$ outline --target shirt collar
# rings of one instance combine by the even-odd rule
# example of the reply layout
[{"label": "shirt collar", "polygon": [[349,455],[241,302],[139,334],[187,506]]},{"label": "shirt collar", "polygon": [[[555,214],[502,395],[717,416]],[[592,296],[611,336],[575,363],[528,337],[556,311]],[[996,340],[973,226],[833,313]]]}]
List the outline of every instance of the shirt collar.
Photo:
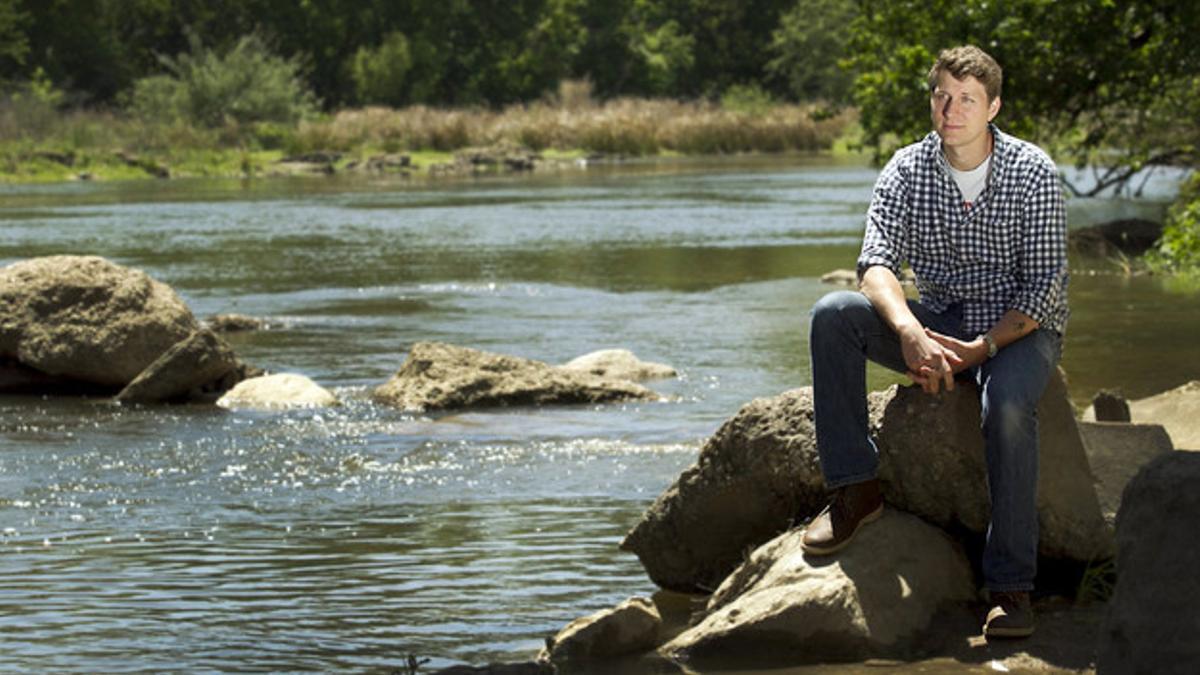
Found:
[{"label": "shirt collar", "polygon": [[[1011,153],[1014,149],[1014,139],[1001,131],[995,124],[989,123],[988,128],[993,135],[994,141],[990,171],[990,179],[997,181],[1002,180]],[[946,164],[942,150],[942,139],[935,131],[931,131],[922,142],[927,158],[939,165],[945,168]]]}]

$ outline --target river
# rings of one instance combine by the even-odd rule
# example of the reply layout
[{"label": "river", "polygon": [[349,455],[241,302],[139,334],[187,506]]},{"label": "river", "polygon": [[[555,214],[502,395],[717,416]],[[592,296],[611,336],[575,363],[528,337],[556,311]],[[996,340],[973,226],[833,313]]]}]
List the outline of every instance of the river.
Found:
[{"label": "river", "polygon": [[[219,180],[0,186],[0,263],[58,253],[96,254],[141,269],[176,288],[199,317],[232,311],[264,318],[271,328],[230,338],[243,359],[271,370],[303,373],[335,392],[345,403],[336,409],[281,413],[227,412],[203,406],[118,407],[96,400],[0,396],[0,670],[88,672],[402,669],[410,654],[437,666],[532,658],[546,637],[575,617],[654,590],[633,556],[616,550],[620,539],[654,498],[694,461],[701,442],[748,400],[808,384],[807,310],[829,288],[818,276],[853,263],[875,170],[856,160],[785,157],[630,163],[538,176],[437,181],[354,178]],[[600,348],[621,347],[679,369],[680,378],[650,384],[673,401],[594,407],[495,410],[428,417],[382,408],[368,400],[369,389],[390,377],[416,340],[439,340],[559,363]],[[1087,273],[1102,261],[1073,261],[1072,318],[1063,359],[1073,400],[1083,406],[1099,387],[1117,387],[1130,397],[1143,397],[1200,377],[1192,336],[1200,329],[1200,301],[1155,278]],[[1151,180],[1146,199],[1072,200],[1071,227],[1132,215],[1158,216],[1172,186]],[[873,387],[897,380],[872,370]]]}]

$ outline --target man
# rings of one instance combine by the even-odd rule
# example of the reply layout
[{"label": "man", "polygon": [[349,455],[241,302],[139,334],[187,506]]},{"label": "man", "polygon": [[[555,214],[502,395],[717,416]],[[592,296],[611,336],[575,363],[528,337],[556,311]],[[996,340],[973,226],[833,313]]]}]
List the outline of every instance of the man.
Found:
[{"label": "man", "polygon": [[[954,388],[956,374],[972,377],[979,385],[991,511],[983,562],[984,579],[992,599],[983,632],[990,637],[1024,637],[1034,632],[1029,594],[1035,577],[1038,536],[1036,505],[1038,450],[1036,407],[1059,358],[1067,317],[1066,215],[1057,170],[1052,160],[1038,147],[1005,134],[991,123],[1001,108],[1002,69],[990,56],[973,45],[942,51],[928,75],[933,131],[921,141],[898,151],[876,180],[858,264],[859,290],[827,294],[812,310],[811,342],[816,435],[824,481],[833,492],[831,503],[807,528],[802,544],[810,555],[830,555],[847,545],[860,527],[883,513],[875,447],[868,435],[865,384],[866,358],[903,373],[930,394]],[[903,261],[915,271],[920,301],[906,300],[898,278]]]}]

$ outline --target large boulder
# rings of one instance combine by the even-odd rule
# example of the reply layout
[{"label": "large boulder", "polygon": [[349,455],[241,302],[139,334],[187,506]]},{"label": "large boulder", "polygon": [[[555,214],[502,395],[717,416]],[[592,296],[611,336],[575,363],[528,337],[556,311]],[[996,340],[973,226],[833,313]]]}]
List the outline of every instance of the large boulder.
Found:
[{"label": "large boulder", "polygon": [[561,366],[564,369],[606,377],[635,381],[676,377],[677,371],[669,365],[639,360],[631,351],[623,349],[606,349],[589,353],[576,358]]},{"label": "large boulder", "polygon": [[[978,393],[974,383],[964,382],[952,392],[930,397],[914,386],[897,388],[892,396],[871,397],[872,425],[881,456],[879,476],[883,482],[885,499],[897,508],[914,513],[942,527],[961,527],[978,534],[986,531],[990,516],[983,441],[979,426],[980,412]],[[1062,370],[1050,378],[1038,408],[1039,430],[1039,480],[1037,498],[1039,521],[1039,555],[1082,562],[1109,557],[1114,553],[1111,527],[1105,522],[1098,501],[1094,481],[1067,392]]]},{"label": "large boulder", "polygon": [[281,410],[293,408],[312,408],[333,406],[338,404],[338,399],[330,392],[302,374],[280,373],[246,379],[238,383],[215,402],[218,406],[229,409],[274,410]]},{"label": "large boulder", "polygon": [[660,395],[632,382],[565,370],[540,361],[498,354],[438,342],[418,342],[412,346],[407,359],[398,372],[387,382],[374,390],[374,398],[385,404],[417,412],[479,407],[581,403],[601,403],[634,400],[660,400]]},{"label": "large boulder", "polygon": [[862,530],[854,544],[836,557],[809,558],[801,549],[802,530],[789,531],[755,550],[741,566],[730,575],[712,597],[702,620],[659,649],[663,654],[695,664],[768,666],[788,664],[856,660],[885,655],[903,656],[922,639],[941,607],[964,604],[976,596],[972,569],[960,546],[942,531],[909,514],[887,509],[881,521]]},{"label": "large boulder", "polygon": [[174,345],[153,362],[116,396],[117,401],[130,402],[152,402],[167,401],[186,397],[192,392],[221,379],[238,367],[238,360],[230,347],[210,329],[202,328]]},{"label": "large boulder", "polygon": [[[622,542],[622,548],[636,553],[654,583],[678,591],[711,591],[741,562],[744,552],[765,542],[795,522],[809,518],[825,507],[826,495],[813,433],[811,388],[749,403],[702,447],[699,460],[656,500]],[[880,451],[880,474],[887,502],[941,526],[983,533],[990,514],[977,391],[972,383],[963,383],[953,391],[930,397],[917,387],[896,387],[869,395],[870,424]],[[1102,515],[1061,373],[1052,378],[1039,407],[1039,552],[1048,557],[1085,561],[1112,555],[1112,534]]]},{"label": "large boulder", "polygon": [[195,331],[199,324],[179,296],[169,287],[143,273],[94,256],[53,256],[21,261],[0,269],[0,360],[12,359],[27,367],[49,375],[118,389],[127,385],[162,354]]},{"label": "large boulder", "polygon": [[812,388],[802,388],[771,398],[756,399],[745,406],[704,444],[697,462],[687,470],[656,500],[622,542],[620,548],[636,553],[652,580],[661,587],[686,592],[712,592],[744,558],[744,554],[789,527],[796,513],[812,513],[824,502],[826,493],[817,455],[812,422]]},{"label": "large boulder", "polygon": [[1200,560],[1200,489],[1200,454],[1175,452],[1161,455],[1144,467],[1126,488],[1117,522],[1117,581],[1102,633],[1097,673],[1137,673],[1190,674],[1200,672],[1200,587],[1196,574]]}]

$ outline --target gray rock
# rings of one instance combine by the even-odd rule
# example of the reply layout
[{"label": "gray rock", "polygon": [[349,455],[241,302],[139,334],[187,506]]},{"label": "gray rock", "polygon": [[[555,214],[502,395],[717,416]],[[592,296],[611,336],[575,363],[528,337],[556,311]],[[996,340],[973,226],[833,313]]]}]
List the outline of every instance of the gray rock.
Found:
[{"label": "gray rock", "polygon": [[216,403],[220,407],[232,409],[279,410],[294,408],[310,408],[334,406],[338,404],[338,399],[330,392],[303,375],[287,373],[281,373],[251,378],[241,381],[221,397]]},{"label": "gray rock", "polygon": [[199,327],[191,312],[172,289],[141,272],[92,256],[52,256],[21,261],[0,269],[0,359],[8,358],[48,375],[115,388],[126,386],[162,354]]},{"label": "gray rock", "polygon": [[650,401],[662,399],[655,392],[632,382],[567,371],[539,361],[497,354],[437,342],[418,342],[412,346],[407,359],[398,372],[387,382],[374,390],[374,398],[382,403],[412,411],[432,411],[478,407],[616,402],[634,400]]},{"label": "gray rock", "polygon": [[1128,402],[1119,393],[1107,390],[1100,390],[1093,398],[1091,408],[1094,421],[1103,422],[1130,422],[1132,418]]},{"label": "gray rock", "polygon": [[1078,425],[1091,468],[1096,479],[1096,488],[1102,511],[1107,521],[1115,521],[1125,487],[1140,468],[1159,455],[1173,451],[1171,440],[1162,425],[1132,424],[1113,422],[1094,422],[1080,421]]},{"label": "gray rock", "polygon": [[[827,499],[813,432],[811,388],[751,402],[704,444],[698,462],[687,470],[651,506],[620,545],[637,555],[655,584],[678,591],[711,591],[743,560],[744,554],[799,521],[809,519],[823,508]],[[929,397],[917,387],[896,387],[869,395],[870,423],[880,451],[880,476],[887,502],[944,527],[960,527],[979,534],[986,529],[990,514],[976,389],[967,382],[951,392]],[[1043,555],[1082,562],[1112,554],[1112,534],[1101,513],[1084,451],[1061,375],[1051,379],[1040,406],[1039,550]]]},{"label": "gray rock", "polygon": [[1145,673],[1189,675],[1200,671],[1200,587],[1196,574],[1200,560],[1200,489],[1200,454],[1173,452],[1154,459],[1137,474],[1126,489],[1117,521],[1117,581],[1102,633],[1096,672],[1103,674]]},{"label": "gray rock", "polygon": [[621,543],[621,548],[636,553],[652,580],[661,587],[684,592],[712,592],[744,558],[744,554],[788,528],[797,513],[814,513],[824,503],[826,492],[816,452],[812,420],[812,388],[803,388],[748,403],[704,444],[697,463],[688,469],[655,501]]},{"label": "gray rock", "polygon": [[621,349],[607,349],[589,353],[576,358],[559,367],[567,370],[592,374],[599,376],[635,381],[676,377],[677,373],[675,369],[668,365],[641,360],[629,350]]},{"label": "gray rock", "polygon": [[802,531],[794,530],[779,536],[751,553],[745,563],[731,574],[712,597],[703,620],[662,647],[659,652],[695,665],[713,664],[765,667],[788,664],[856,660],[877,656],[903,654],[925,634],[942,605],[966,603],[976,595],[971,566],[958,544],[938,529],[909,514],[887,509],[882,520],[863,529],[852,546],[832,558],[806,557],[801,548]]},{"label": "gray rock", "polygon": [[574,664],[609,661],[623,657],[634,656],[654,649],[658,644],[659,633],[663,622],[658,610],[649,598],[634,597],[611,609],[599,611],[591,615],[574,620],[557,633],[548,643],[539,660],[547,660],[556,664]]},{"label": "gray rock", "polygon": [[267,322],[257,318],[235,313],[213,315],[205,322],[207,327],[218,333],[229,333],[265,330],[268,326]]},{"label": "gray rock", "polygon": [[174,400],[187,396],[190,392],[222,379],[226,375],[237,368],[238,360],[229,346],[209,328],[202,328],[174,345],[153,362],[116,396],[116,400],[124,402],[154,402]]},{"label": "gray rock", "polygon": [[1162,236],[1163,223],[1134,218],[1117,220],[1089,227],[1073,229],[1068,233],[1068,245],[1074,251],[1089,255],[1102,257],[1115,256],[1120,254],[1139,255],[1152,248]]}]

